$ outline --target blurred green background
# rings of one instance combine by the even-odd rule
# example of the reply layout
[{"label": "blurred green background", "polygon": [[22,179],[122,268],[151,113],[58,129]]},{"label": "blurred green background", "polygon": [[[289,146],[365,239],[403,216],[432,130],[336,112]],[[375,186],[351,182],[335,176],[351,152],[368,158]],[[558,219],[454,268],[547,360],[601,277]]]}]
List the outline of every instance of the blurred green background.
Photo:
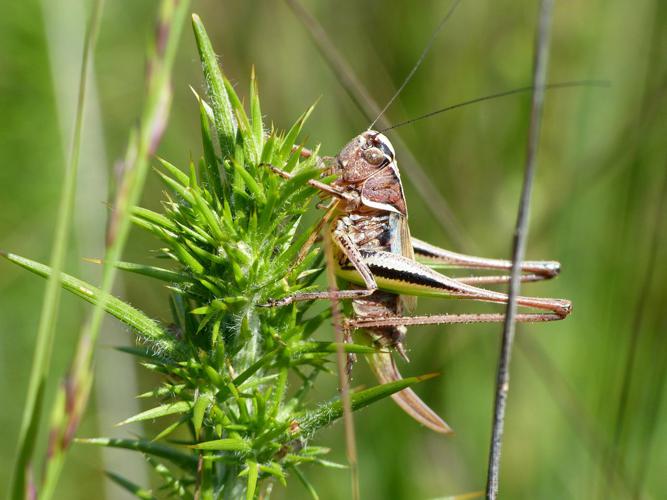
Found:
[{"label": "blurred green background", "polygon": [[[525,286],[524,293],[573,299],[575,312],[564,322],[519,327],[507,416],[501,480],[501,498],[663,498],[667,491],[667,410],[664,403],[667,362],[667,229],[665,195],[667,164],[667,5],[659,0],[556,2],[548,81],[607,78],[612,87],[557,90],[548,93],[531,216],[528,258],[561,260],[564,271],[557,281]],[[90,2],[24,0],[0,5],[0,248],[47,262],[73,116],[83,33]],[[407,340],[412,363],[400,365],[404,375],[438,371],[443,375],[418,387],[417,391],[456,430],[454,437],[442,437],[420,427],[387,400],[356,414],[362,498],[427,499],[484,489],[500,325],[413,328]],[[413,234],[437,245],[486,256],[508,257],[523,172],[529,100],[528,94],[467,107],[393,131],[399,133],[455,214],[461,237],[443,229],[431,199],[423,199],[411,181],[410,163],[401,163]],[[279,128],[287,127],[308,105],[321,98],[306,128],[308,145],[322,144],[324,154],[335,154],[347,140],[368,126],[285,3],[254,0],[194,1],[192,6],[206,24],[226,73],[245,94],[252,64],[257,70],[264,114]],[[94,281],[99,271],[80,258],[101,255],[109,179],[142,103],[145,46],[152,31],[157,2],[107,2],[98,43],[84,136],[75,233],[67,271]],[[394,122],[471,98],[530,83],[536,2],[501,0],[493,2],[463,1],[435,43],[430,55],[387,115]],[[383,105],[407,74],[450,1],[303,1],[321,23],[377,101]],[[0,486],[9,480],[45,282],[0,261]],[[113,429],[113,424],[140,408],[133,395],[156,382],[110,347],[133,342],[126,329],[109,320],[98,351],[95,394],[79,435],[127,435],[139,429]],[[104,468],[150,484],[141,456],[119,450],[107,453],[75,445],[60,483],[58,499],[127,498],[123,491],[103,479]],[[197,105],[187,85],[201,89],[201,75],[192,36],[186,26],[175,69],[173,111],[159,154],[181,165],[200,151]],[[89,307],[64,295],[54,355],[53,376],[63,373]],[[168,319],[166,293],[147,280],[124,276],[116,292],[160,319]],[[313,467],[306,471],[323,498],[349,498],[348,472]],[[126,253],[129,260],[148,262],[156,242],[136,230]],[[321,433],[320,441],[333,447],[332,459],[346,461],[341,424]],[[419,312],[498,310],[422,299]],[[144,206],[158,207],[162,187],[153,177],[145,189]],[[276,487],[275,498],[308,498],[295,478],[286,490]],[[323,400],[335,393],[335,377],[322,379],[318,393]],[[356,367],[354,385],[374,383],[362,362]]]}]

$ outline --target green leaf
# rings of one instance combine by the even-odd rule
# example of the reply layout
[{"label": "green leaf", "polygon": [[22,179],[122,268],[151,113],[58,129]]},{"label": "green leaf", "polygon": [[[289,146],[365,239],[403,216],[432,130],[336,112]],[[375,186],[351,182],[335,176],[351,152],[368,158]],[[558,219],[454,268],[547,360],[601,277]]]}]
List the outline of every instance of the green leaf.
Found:
[{"label": "green leaf", "polygon": [[170,175],[184,187],[188,187],[191,185],[189,176],[177,167],[166,160],[162,158],[157,158],[162,167],[169,172]]},{"label": "green leaf", "polygon": [[[305,193],[304,204],[307,200],[307,199],[315,194],[316,190],[307,184],[307,181],[317,176],[317,170],[313,168],[304,168],[300,170],[289,179],[283,182],[281,186],[281,192],[278,201],[279,206],[281,206],[291,198],[295,197],[295,194],[301,191]],[[316,227],[315,223],[312,227]]]},{"label": "green leaf", "polygon": [[178,231],[178,226],[170,219],[163,215],[141,207],[134,207],[132,210],[133,219],[139,219],[148,222],[153,225],[174,233]]},{"label": "green leaf", "polygon": [[[193,496],[187,489],[186,483],[191,483],[188,477],[183,481],[177,478],[172,470],[152,457],[148,456],[146,460],[153,468],[156,473],[160,476],[163,481],[164,485],[160,488],[163,498],[168,498],[175,497],[181,500],[194,500]],[[171,496],[166,492],[171,489]]]},{"label": "green leaf", "polygon": [[128,480],[114,473],[109,471],[105,471],[106,476],[115,483],[125,490],[132,494],[136,497],[145,500],[156,500],[156,497],[154,497],[151,490],[143,488]]},{"label": "green leaf", "polygon": [[[78,95],[73,132],[71,153],[68,158],[55,226],[55,233],[51,250],[50,263],[55,272],[48,280],[41,308],[35,348],[33,353],[26,399],[23,410],[18,438],[17,456],[14,464],[10,489],[10,498],[20,500],[31,495],[26,490],[26,485],[29,481],[25,474],[34,466],[34,452],[43,406],[45,386],[49,376],[53,345],[55,341],[61,289],[58,282],[68,251],[71,227],[73,219],[84,122],[84,107],[87,91],[87,76],[95,47],[103,10],[103,2],[99,0],[92,3],[92,9],[87,25],[86,33],[83,45],[84,49],[81,64],[82,69],[78,82]],[[40,491],[44,499],[48,499],[52,491]],[[45,474],[50,475],[51,466],[47,460]],[[54,471],[56,480],[60,469]]]},{"label": "green leaf", "polygon": [[193,425],[195,432],[195,436],[199,438],[203,420],[207,409],[212,402],[213,399],[211,394],[205,393],[199,395],[194,405],[192,413],[192,419]]},{"label": "green leaf", "polygon": [[[152,345],[155,350],[163,355],[182,357],[180,349],[170,334],[155,321],[140,311],[112,295],[103,293],[95,286],[64,273],[61,276],[61,284],[64,289],[76,295],[93,304],[97,303],[103,297],[105,311],[136,331],[147,341]],[[8,254],[0,252],[0,255],[12,262],[42,277],[48,277],[51,273],[50,267],[14,254]]]},{"label": "green leaf", "polygon": [[145,411],[131,417],[115,425],[118,426],[125,425],[130,423],[163,417],[168,415],[184,413],[190,411],[192,407],[192,403],[185,401],[179,401],[179,402],[162,405]]},{"label": "green leaf", "polygon": [[312,104],[306,112],[302,114],[288,132],[285,138],[279,154],[283,158],[287,157],[295,143],[296,140],[301,132],[303,126],[305,122],[314,109],[316,104]]},{"label": "green leaf", "polygon": [[327,468],[340,469],[349,469],[349,465],[342,464],[335,462],[327,460],[321,459],[314,459],[314,463]]},{"label": "green leaf", "polygon": [[331,452],[331,448],[319,446],[309,446],[302,449],[300,455],[305,456],[316,456],[323,455],[327,454]]},{"label": "green leaf", "polygon": [[160,364],[165,365],[173,364],[173,361],[163,356],[151,349],[147,348],[143,346],[117,346],[113,348],[116,349],[115,350],[141,358],[145,358],[155,362],[159,362]]},{"label": "green leaf", "polygon": [[218,162],[210,131],[210,124],[205,104],[195,92],[199,104],[200,112],[200,124],[204,154],[204,158],[206,169],[208,182],[215,195],[218,200],[222,200],[224,196],[221,175],[225,175],[219,169]]},{"label": "green leaf", "polygon": [[186,416],[181,418],[168,426],[156,435],[151,441],[160,441],[170,435],[184,423],[188,421],[190,417]]},{"label": "green leaf", "polygon": [[245,440],[236,438],[225,438],[223,439],[213,440],[199,443],[189,446],[190,448],[206,450],[227,451],[250,451],[251,447]]},{"label": "green leaf", "polygon": [[304,486],[310,495],[313,500],[319,500],[319,497],[314,487],[303,474],[298,467],[294,466],[292,469],[296,474],[298,478]]},{"label": "green leaf", "polygon": [[[350,401],[353,412],[358,410],[408,387],[415,384],[435,377],[438,374],[427,374],[422,376],[406,378],[396,381],[375,386],[371,388],[350,394]],[[343,416],[343,405],[341,399],[337,398],[324,404],[314,411],[297,420],[299,428],[298,434],[309,434],[319,429],[328,425]]]},{"label": "green leaf", "polygon": [[243,144],[243,149],[247,159],[254,164],[258,164],[261,152],[261,146],[253,133],[249,119],[242,104],[237,95],[231,83],[228,79],[223,77],[226,89],[234,109],[237,120],[239,131]]},{"label": "green leaf", "polygon": [[249,460],[246,462],[248,469],[248,478],[246,494],[246,500],[253,500],[255,495],[259,471],[257,462]]},{"label": "green leaf", "polygon": [[264,140],[264,133],[262,116],[259,98],[258,88],[254,65],[251,71],[250,98],[250,112],[252,124],[253,134],[259,146],[259,150],[262,151],[264,146],[263,142]]},{"label": "green leaf", "polygon": [[283,469],[277,462],[271,462],[267,464],[259,464],[259,470],[268,474],[270,474],[277,478],[283,486],[287,486],[286,479]]},{"label": "green leaf", "polygon": [[276,137],[274,133],[271,133],[268,138],[264,145],[262,152],[261,159],[261,163],[266,164],[271,163],[274,152],[274,150],[276,143]]},{"label": "green leaf", "polygon": [[266,203],[266,198],[263,189],[260,184],[256,181],[242,164],[235,160],[232,160],[231,162],[236,171],[240,174],[250,192],[256,197],[258,203],[262,204]]},{"label": "green leaf", "polygon": [[290,353],[293,355],[304,353],[334,353],[338,351],[339,346],[342,347],[343,351],[349,353],[374,353],[378,351],[375,347],[357,344],[345,343],[341,344],[334,342],[314,341],[312,342],[303,342],[293,348]]},{"label": "green leaf", "polygon": [[276,349],[267,353],[236,377],[233,381],[234,385],[238,386],[242,384],[247,380],[261,368],[267,366],[272,362],[279,350],[280,349]]},{"label": "green leaf", "polygon": [[217,58],[202,22],[198,15],[192,14],[192,22],[195,38],[201,61],[204,77],[207,83],[209,100],[213,111],[217,133],[223,158],[233,156],[235,148],[235,141],[237,129],[237,125],[229,98],[225,88],[223,77]]},{"label": "green leaf", "polygon": [[194,161],[191,160],[189,164],[189,187],[194,190],[196,191],[200,187],[197,176],[197,171],[195,166]]},{"label": "green leaf", "polygon": [[195,203],[194,202],[191,192],[188,188],[164,173],[159,171],[156,171],[159,176],[163,182],[167,187],[169,189],[191,205]]},{"label": "green leaf", "polygon": [[240,392],[247,392],[259,386],[271,383],[279,377],[279,374],[274,374],[263,377],[255,377],[241,385],[238,388]]},{"label": "green leaf", "polygon": [[170,283],[179,283],[190,282],[191,278],[188,274],[167,269],[154,266],[145,265],[121,261],[114,264],[116,268],[126,271],[164,281]]},{"label": "green leaf", "polygon": [[202,274],[204,271],[204,267],[189,251],[185,246],[177,242],[176,238],[174,238],[165,234],[164,238],[168,243],[171,249],[181,263],[188,268],[195,274]]},{"label": "green leaf", "polygon": [[197,456],[186,454],[171,447],[161,444],[146,440],[139,440],[115,438],[94,438],[82,439],[80,438],[75,440],[78,443],[89,444],[108,447],[125,449],[138,451],[153,456],[165,459],[184,470],[194,472],[197,465]]},{"label": "green leaf", "polygon": [[222,232],[221,223],[201,194],[195,190],[192,192],[194,200],[197,207],[213,237],[220,241],[224,240],[224,236]]},{"label": "green leaf", "polygon": [[151,391],[145,392],[136,396],[137,399],[156,398],[173,397],[182,394],[187,385],[183,384],[171,384],[165,383],[161,386],[157,387]]}]

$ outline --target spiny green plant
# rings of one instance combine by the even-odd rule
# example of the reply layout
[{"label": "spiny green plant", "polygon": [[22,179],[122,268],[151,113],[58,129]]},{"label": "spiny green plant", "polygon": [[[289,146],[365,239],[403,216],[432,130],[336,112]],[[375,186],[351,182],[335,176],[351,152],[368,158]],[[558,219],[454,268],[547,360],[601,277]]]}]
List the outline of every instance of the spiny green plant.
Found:
[{"label": "spiny green plant", "polygon": [[[306,182],[320,175],[316,154],[302,156],[298,139],[311,107],[285,133],[265,128],[253,71],[250,84],[248,113],[228,79],[222,74],[201,20],[193,15],[193,27],[207,87],[206,100],[195,95],[199,103],[203,156],[182,170],[162,158],[156,171],[166,187],[162,213],[135,206],[131,215],[133,223],[160,239],[159,257],[172,264],[159,266],[125,262],[113,262],[119,269],[156,279],[170,290],[171,324],[164,326],[134,307],[75,277],[62,274],[61,286],[89,302],[98,303],[109,313],[133,329],[139,342],[136,347],[121,349],[137,358],[145,368],[162,376],[161,385],[140,397],[157,401],[152,408],[126,419],[123,423],[151,420],[164,421],[162,431],[142,439],[81,438],[79,442],[140,451],[162,480],[162,493],[185,498],[256,498],[264,482],[285,484],[292,471],[309,486],[299,467],[305,464],[339,467],[321,456],[329,451],[312,443],[315,432],[343,416],[343,405],[339,397],[313,404],[310,393],[320,373],[330,371],[331,356],[340,346],[348,353],[375,353],[373,346],[312,340],[312,333],[331,316],[328,310],[313,312],[307,301],[280,308],[260,307],[271,299],[313,288],[324,264],[318,247],[300,252],[317,225],[305,228],[302,220],[316,192]],[[359,409],[425,378],[415,377],[354,392],[349,396],[352,410]],[[10,253],[4,257],[46,278],[52,273],[49,267]],[[140,498],[152,498],[154,494],[111,472],[108,477]],[[277,177],[268,167],[276,164],[294,176],[288,180]]]}]

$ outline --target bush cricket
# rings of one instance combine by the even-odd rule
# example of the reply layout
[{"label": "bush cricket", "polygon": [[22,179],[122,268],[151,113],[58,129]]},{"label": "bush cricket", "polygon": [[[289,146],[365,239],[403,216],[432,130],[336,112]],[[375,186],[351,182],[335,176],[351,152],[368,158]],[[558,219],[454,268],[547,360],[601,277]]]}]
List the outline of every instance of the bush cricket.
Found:
[{"label": "bush cricket", "polygon": [[[508,282],[508,275],[451,278],[433,269],[442,266],[465,269],[508,271],[511,267],[510,261],[478,257],[452,252],[411,237],[408,224],[408,214],[394,149],[388,138],[380,132],[368,129],[348,143],[336,157],[325,157],[321,160],[325,174],[336,176],[331,185],[312,179],[310,184],[331,200],[320,226],[328,224],[333,247],[336,275],[351,286],[346,290],[298,293],[270,302],[271,307],[285,306],[295,301],[321,299],[352,300],[353,317],[347,319],[344,328],[348,337],[352,330],[363,329],[381,350],[370,356],[371,368],[382,383],[401,378],[389,349],[394,350],[407,360],[404,342],[407,325],[491,322],[503,322],[504,314],[447,314],[427,316],[410,316],[418,296],[465,299],[506,304],[508,295],[480,287],[484,285]],[[563,299],[518,297],[518,305],[544,311],[519,314],[517,320],[523,322],[543,322],[563,319],[571,312],[571,303]],[[420,423],[440,433],[451,433],[450,427],[409,388],[392,396],[399,406]],[[535,281],[553,278],[559,273],[560,265],[554,261],[524,261],[522,265],[522,281]],[[269,166],[275,173],[285,178],[291,178],[292,174],[273,166]]]},{"label": "bush cricket", "polygon": [[[324,174],[337,177],[330,185],[313,179],[308,183],[332,200],[319,226],[320,231],[328,224],[333,249],[335,273],[339,279],[349,284],[348,289],[331,292],[305,292],[273,301],[269,305],[284,306],[297,300],[334,299],[352,300],[352,313],[343,327],[348,339],[354,329],[364,330],[381,350],[369,357],[370,366],[381,383],[402,378],[390,351],[394,350],[407,360],[404,344],[407,326],[433,324],[502,322],[505,314],[447,314],[428,316],[410,316],[418,296],[467,299],[486,302],[507,303],[507,294],[481,288],[487,285],[507,283],[510,277],[505,274],[472,276],[452,278],[438,272],[437,268],[509,272],[512,261],[478,257],[454,252],[431,245],[410,235],[407,208],[394,148],[383,132],[466,105],[529,91],[533,87],[524,87],[485,96],[442,108],[413,119],[392,125],[383,119],[383,114],[402,91],[424,59],[435,39],[460,2],[454,1],[433,32],[418,60],[396,92],[381,110],[359,89],[360,85],[313,17],[295,0],[286,1],[309,31],[330,66],[348,92],[359,102],[365,102],[362,112],[376,117],[367,130],[350,141],[337,156],[320,158]],[[543,311],[518,314],[517,322],[536,322],[561,320],[571,312],[571,302],[562,299],[518,297],[518,305]],[[440,433],[451,433],[450,427],[409,388],[392,396],[400,407],[420,423]],[[521,265],[521,282],[531,282],[550,279],[559,274],[560,264],[555,261],[524,261]],[[606,82],[588,81],[573,81],[545,85],[550,89],[581,86],[604,86]],[[274,166],[269,167],[284,178],[290,178],[292,174]],[[313,153],[295,147],[304,157]],[[380,131],[372,130],[381,121]],[[314,244],[316,234],[306,245]],[[351,366],[351,354],[348,360],[348,373]],[[344,82],[339,73],[347,76]]]}]

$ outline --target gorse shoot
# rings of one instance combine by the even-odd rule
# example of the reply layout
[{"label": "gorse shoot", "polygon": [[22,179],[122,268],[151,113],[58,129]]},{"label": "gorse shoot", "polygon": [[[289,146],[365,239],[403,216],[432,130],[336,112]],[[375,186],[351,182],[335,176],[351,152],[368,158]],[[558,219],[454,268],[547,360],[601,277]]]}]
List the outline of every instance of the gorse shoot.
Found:
[{"label": "gorse shoot", "polygon": [[[283,308],[259,307],[274,298],[312,289],[324,266],[319,248],[301,252],[316,227],[304,227],[302,219],[317,191],[306,182],[320,175],[316,155],[300,155],[298,139],[311,107],[285,134],[264,126],[255,79],[251,77],[248,113],[229,81],[223,75],[200,19],[193,15],[193,25],[207,87],[206,98],[198,98],[203,146],[203,157],[182,169],[160,158],[156,171],[167,188],[161,214],[138,206],[132,212],[132,221],[161,241],[159,256],[172,265],[159,266],[117,262],[117,268],[159,280],[170,290],[171,324],[162,325],[120,300],[69,275],[62,275],[61,286],[90,302],[102,304],[106,311],[131,327],[140,342],[138,347],[122,349],[137,358],[145,368],[162,375],[162,384],[142,397],[156,401],[152,408],[126,419],[123,423],[151,420],[164,421],[162,431],[145,439],[85,439],[87,443],[135,450],[145,454],[169,493],[184,498],[257,497],[268,478],[284,484],[292,471],[305,481],[302,471],[293,471],[302,464],[336,465],[320,458],[327,450],[310,444],[314,433],[342,416],[344,407],[337,396],[325,403],[313,404],[310,393],[320,372],[328,371],[337,344],[312,340],[311,335],[330,315],[330,311],[310,312],[312,302],[299,302]],[[418,382],[424,377],[401,380],[350,394],[351,408],[356,410]],[[48,267],[11,254],[6,258],[44,277],[51,275]],[[112,472],[108,476],[119,485],[143,498],[151,493]],[[375,347],[346,343],[346,353],[374,353]],[[288,180],[276,176],[268,166],[277,165],[294,176]]]}]

